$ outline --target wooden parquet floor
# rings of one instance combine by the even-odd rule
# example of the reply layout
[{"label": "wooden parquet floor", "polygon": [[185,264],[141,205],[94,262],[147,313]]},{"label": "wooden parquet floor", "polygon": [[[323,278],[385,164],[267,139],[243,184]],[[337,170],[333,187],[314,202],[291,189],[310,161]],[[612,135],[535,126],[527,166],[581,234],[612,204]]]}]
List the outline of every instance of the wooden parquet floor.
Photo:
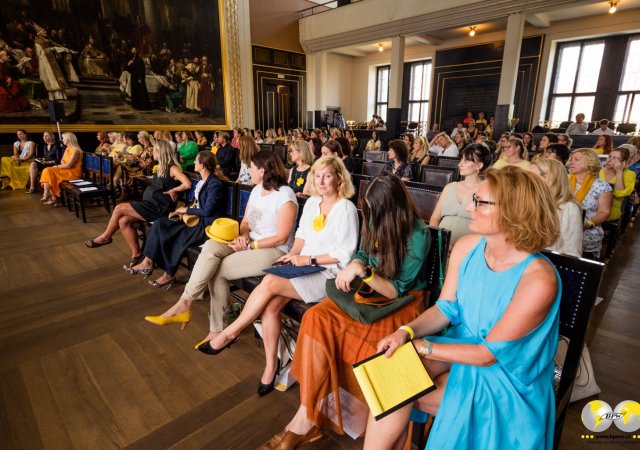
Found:
[{"label": "wooden parquet floor", "polygon": [[[156,327],[144,321],[144,315],[161,313],[180,296],[182,284],[169,291],[151,289],[137,277],[128,276],[120,268],[129,256],[122,238],[117,234],[112,245],[90,250],[82,243],[100,233],[108,217],[104,209],[90,208],[86,225],[65,209],[42,206],[36,195],[26,195],[21,191],[0,191],[0,449],[255,449],[291,420],[298,403],[298,387],[257,399],[255,392],[264,357],[254,340],[252,330],[246,330],[234,347],[212,358],[194,350],[192,346],[208,333],[208,301],[195,304],[193,321],[182,333],[178,326]],[[640,310],[637,293],[640,289],[640,245],[635,228],[624,237],[607,272],[602,294],[606,300],[596,308],[591,336],[592,358],[602,392],[600,398],[614,405],[624,399],[640,400],[638,352],[640,348]],[[594,444],[579,438],[585,431],[580,422],[580,412],[587,400],[572,405],[563,436],[562,449],[593,448]],[[361,449],[362,441],[331,434],[305,449]],[[626,443],[611,443],[606,449],[625,448]],[[177,276],[183,284],[189,276],[181,270]]]}]

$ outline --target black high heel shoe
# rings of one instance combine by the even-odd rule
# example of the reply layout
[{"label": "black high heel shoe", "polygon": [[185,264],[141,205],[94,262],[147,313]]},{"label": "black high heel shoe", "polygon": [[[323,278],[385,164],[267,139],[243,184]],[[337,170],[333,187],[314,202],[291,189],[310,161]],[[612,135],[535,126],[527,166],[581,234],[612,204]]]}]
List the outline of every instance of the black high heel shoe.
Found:
[{"label": "black high heel shoe", "polygon": [[260,380],[258,385],[257,396],[260,397],[265,396],[274,390],[275,386],[275,381],[280,371],[280,360],[278,359],[276,371],[272,380],[269,384],[263,384]]},{"label": "black high heel shoe", "polygon": [[235,343],[240,339],[237,337],[221,348],[217,349],[210,346],[210,340],[196,346],[196,349],[206,354],[211,355],[216,355],[226,349],[231,347]]}]

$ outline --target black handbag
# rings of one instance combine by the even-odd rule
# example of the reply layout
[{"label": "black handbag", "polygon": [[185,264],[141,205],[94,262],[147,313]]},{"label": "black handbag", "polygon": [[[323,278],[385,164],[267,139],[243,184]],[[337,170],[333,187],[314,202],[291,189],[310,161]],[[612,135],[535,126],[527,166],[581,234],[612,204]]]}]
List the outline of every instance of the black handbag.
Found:
[{"label": "black handbag", "polygon": [[[375,291],[368,293],[369,287],[360,277],[356,277],[351,283],[351,288],[349,292],[345,292],[337,288],[335,284],[335,279],[328,279],[326,282],[326,292],[328,297],[346,314],[355,320],[365,324],[370,324],[389,315],[414,300],[413,296],[408,294],[391,299],[383,297]],[[366,302],[356,301],[356,294],[361,299],[368,296],[370,300],[374,296],[375,302]]]}]

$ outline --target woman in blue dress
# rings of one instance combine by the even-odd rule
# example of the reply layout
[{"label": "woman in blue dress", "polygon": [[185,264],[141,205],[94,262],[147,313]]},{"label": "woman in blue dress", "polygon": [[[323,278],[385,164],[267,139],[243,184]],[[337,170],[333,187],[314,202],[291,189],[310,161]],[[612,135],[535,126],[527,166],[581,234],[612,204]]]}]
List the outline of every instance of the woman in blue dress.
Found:
[{"label": "woman in blue dress", "polygon": [[[468,207],[472,220],[469,228],[476,235],[467,235],[458,240],[452,252],[447,275],[440,298],[435,305],[414,320],[379,342],[378,350],[390,355],[408,339],[412,339],[438,388],[419,399],[413,406],[436,416],[426,449],[551,449],[553,444],[555,401],[553,385],[553,362],[558,340],[558,320],[561,289],[559,278],[552,264],[538,252],[554,242],[559,232],[557,213],[551,194],[541,178],[516,167],[507,167],[499,171],[490,169]],[[403,448],[412,404],[376,422],[369,417],[364,449]],[[448,326],[443,336],[433,336]]]}]

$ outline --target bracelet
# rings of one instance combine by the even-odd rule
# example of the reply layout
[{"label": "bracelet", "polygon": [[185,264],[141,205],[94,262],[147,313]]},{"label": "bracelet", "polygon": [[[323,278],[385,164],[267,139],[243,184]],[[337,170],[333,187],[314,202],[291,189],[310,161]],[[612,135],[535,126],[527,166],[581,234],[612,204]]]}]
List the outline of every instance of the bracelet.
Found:
[{"label": "bracelet", "polygon": [[258,241],[256,240],[254,241],[253,242],[253,249],[255,250],[259,249]]},{"label": "bracelet", "polygon": [[402,330],[407,332],[409,336],[410,340],[413,340],[415,336],[415,333],[412,328],[406,325],[405,325],[398,327],[398,330]]},{"label": "bracelet", "polygon": [[432,352],[432,344],[430,341],[424,340],[424,341],[427,345],[426,347],[422,346],[418,349],[417,348],[417,352],[421,357],[426,358],[430,356]]},{"label": "bracelet", "polygon": [[595,228],[596,224],[590,219],[586,220],[585,222],[588,226],[591,229]]},{"label": "bracelet", "polygon": [[[362,281],[366,283],[368,283],[374,279],[375,273],[372,267],[368,266],[365,272],[365,276],[366,276]],[[371,272],[370,273],[367,277],[367,272]]]}]

